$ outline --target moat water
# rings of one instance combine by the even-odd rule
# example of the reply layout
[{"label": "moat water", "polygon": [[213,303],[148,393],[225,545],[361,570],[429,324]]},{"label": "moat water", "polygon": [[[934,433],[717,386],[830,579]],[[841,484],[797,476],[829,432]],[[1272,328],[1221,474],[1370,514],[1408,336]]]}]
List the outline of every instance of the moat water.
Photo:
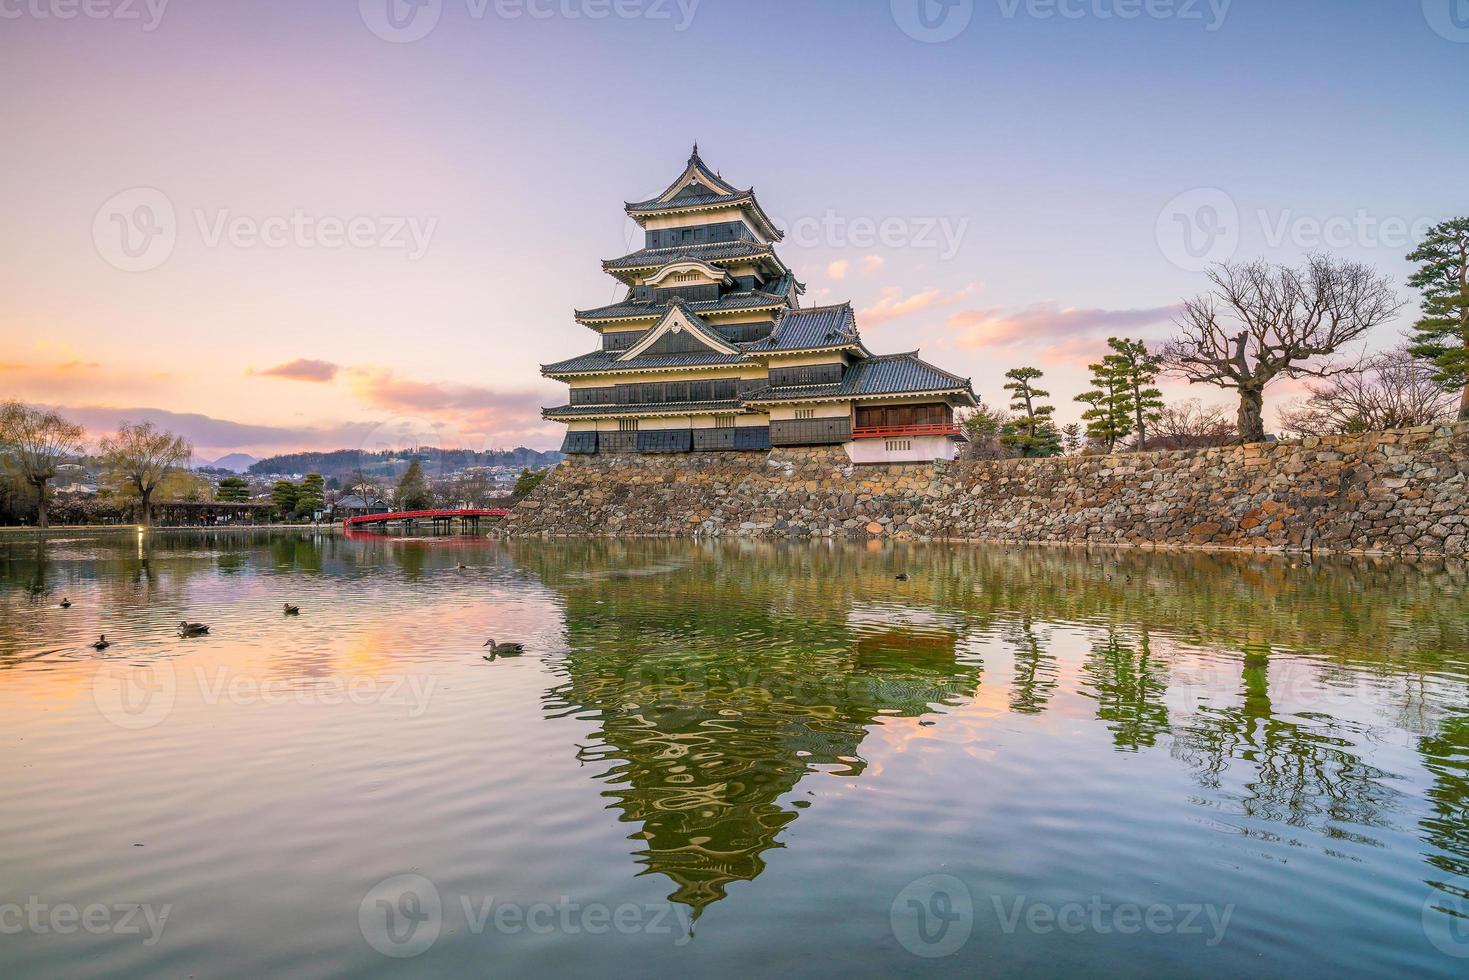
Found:
[{"label": "moat water", "polygon": [[[1464,564],[969,547],[595,541],[559,543],[296,535],[151,535],[0,538],[0,972],[9,977],[251,976],[1459,976],[1469,973],[1469,572]],[[489,637],[526,644],[524,656],[483,659]],[[206,637],[179,639],[180,619],[209,623]]]}]

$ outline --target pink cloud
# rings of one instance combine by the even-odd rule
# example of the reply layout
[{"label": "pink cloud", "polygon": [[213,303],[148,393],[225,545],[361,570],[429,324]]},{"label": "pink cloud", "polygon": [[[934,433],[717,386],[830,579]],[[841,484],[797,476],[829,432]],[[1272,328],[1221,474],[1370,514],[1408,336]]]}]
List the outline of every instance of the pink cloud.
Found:
[{"label": "pink cloud", "polygon": [[974,292],[977,287],[971,284],[959,290],[950,292],[939,289],[933,289],[915,293],[905,297],[900,287],[888,287],[883,290],[883,297],[871,306],[858,311],[859,325],[873,326],[906,316],[954,305]]},{"label": "pink cloud", "polygon": [[863,258],[862,263],[862,271],[866,274],[872,274],[876,272],[885,265],[885,260],[882,256],[876,255],[868,255]]},{"label": "pink cloud", "polygon": [[327,361],[301,358],[253,373],[258,375],[284,379],[320,383],[332,381],[341,369],[338,365]]},{"label": "pink cloud", "polygon": [[1169,324],[1181,309],[1175,305],[1153,308],[1122,310],[1063,308],[1052,301],[1017,310],[998,307],[958,311],[949,317],[949,325],[958,331],[957,340],[961,347],[1020,346],[1046,342],[1051,348],[1063,347],[1058,342],[1084,338],[1092,341],[1125,332],[1147,333],[1146,328]]},{"label": "pink cloud", "polygon": [[830,262],[827,267],[827,273],[830,278],[837,280],[845,279],[851,263],[845,259]]}]

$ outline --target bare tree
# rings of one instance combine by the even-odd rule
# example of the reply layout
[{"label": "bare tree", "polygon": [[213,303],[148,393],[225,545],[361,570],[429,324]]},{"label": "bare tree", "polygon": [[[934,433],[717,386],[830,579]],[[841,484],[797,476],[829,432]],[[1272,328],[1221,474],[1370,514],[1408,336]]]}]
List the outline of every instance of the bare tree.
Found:
[{"label": "bare tree", "polygon": [[1004,408],[994,408],[981,404],[974,408],[959,413],[958,422],[968,441],[960,452],[960,459],[977,460],[1005,458],[1012,455],[1000,441],[1000,435],[1005,428],[1013,423],[1014,415]]},{"label": "bare tree", "polygon": [[1153,425],[1151,445],[1155,449],[1194,449],[1228,445],[1237,441],[1237,431],[1224,409],[1214,406],[1206,406],[1198,399],[1190,399],[1165,405]]},{"label": "bare tree", "polygon": [[116,473],[140,495],[141,523],[150,525],[153,494],[172,470],[186,462],[192,456],[192,447],[182,437],[157,428],[150,422],[135,424],[123,422],[115,436],[104,438],[101,445],[105,465]]},{"label": "bare tree", "polygon": [[0,405],[0,455],[19,481],[33,489],[37,498],[37,525],[42,528],[48,527],[48,482],[55,477],[59,465],[67,459],[82,454],[83,428],[52,411],[30,407],[13,400]]},{"label": "bare tree", "polygon": [[1279,415],[1281,426],[1290,433],[1303,436],[1358,432],[1436,424],[1453,419],[1457,398],[1437,381],[1435,365],[1419,358],[1409,351],[1401,349],[1378,355],[1366,361],[1363,372],[1339,376],[1324,383],[1310,386],[1311,396],[1282,409]]},{"label": "bare tree", "polygon": [[1354,366],[1321,361],[1391,318],[1403,305],[1387,280],[1365,265],[1313,254],[1301,269],[1273,265],[1263,260],[1215,265],[1208,273],[1213,290],[1185,303],[1176,325],[1179,332],[1164,349],[1164,364],[1193,383],[1205,382],[1238,391],[1238,437],[1245,443],[1264,440],[1263,405],[1265,388],[1278,377],[1328,377],[1354,370]]}]

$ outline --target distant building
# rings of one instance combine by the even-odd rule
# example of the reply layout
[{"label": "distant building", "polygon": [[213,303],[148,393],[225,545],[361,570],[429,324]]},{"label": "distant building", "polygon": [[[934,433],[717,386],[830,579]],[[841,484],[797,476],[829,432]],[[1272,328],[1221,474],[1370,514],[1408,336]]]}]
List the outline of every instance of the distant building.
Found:
[{"label": "distant building", "polygon": [[962,437],[953,410],[977,404],[969,381],[921,360],[915,352],[877,356],[865,348],[850,303],[801,309],[798,300],[804,289],[773,249],[782,237],[756,200],[753,189],[739,190],[706,166],[695,148],[682,174],[657,198],[625,205],[626,213],[644,229],[645,247],[602,264],[604,270],[627,286],[626,296],[613,305],[576,312],[576,319],[599,336],[598,350],[542,367],[543,375],[569,384],[569,404],[543,410],[543,417],[568,424],[563,453],[673,453],[749,450],[786,446],[842,445],[855,462],[918,461],[953,457]]},{"label": "distant building", "polygon": [[331,516],[332,520],[340,520],[362,515],[389,513],[390,509],[387,501],[380,497],[372,496],[365,498],[359,494],[349,494],[340,498],[332,505]]}]

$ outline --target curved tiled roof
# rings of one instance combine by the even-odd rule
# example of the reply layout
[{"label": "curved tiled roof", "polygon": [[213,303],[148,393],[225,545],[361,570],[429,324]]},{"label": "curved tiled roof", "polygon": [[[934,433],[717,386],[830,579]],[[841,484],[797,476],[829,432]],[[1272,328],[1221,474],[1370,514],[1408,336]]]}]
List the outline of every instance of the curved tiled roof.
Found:
[{"label": "curved tiled roof", "polygon": [[750,392],[744,397],[747,403],[830,398],[841,399],[901,395],[909,393],[948,392],[973,394],[969,379],[964,379],[931,365],[917,357],[917,352],[875,356],[850,364],[840,383],[798,386],[767,387]]},{"label": "curved tiled roof", "polygon": [[[801,289],[790,273],[786,273],[762,289],[726,293],[717,300],[687,301],[684,305],[690,311],[700,314],[730,310],[757,309],[789,303],[792,293]],[[638,302],[625,297],[621,302],[593,309],[575,311],[575,317],[578,321],[649,318],[660,317],[670,304],[655,302]]]},{"label": "curved tiled roof", "polygon": [[631,361],[618,361],[625,351],[610,351],[598,350],[559,362],[542,366],[543,375],[554,375],[640,371],[690,367],[734,365],[747,362],[743,354],[726,355],[715,351],[682,353],[661,355],[642,355]]},{"label": "curved tiled roof", "polygon": [[692,245],[682,245],[654,248],[643,248],[618,258],[602,261],[604,270],[619,270],[657,267],[684,260],[715,262],[759,257],[774,254],[769,246],[740,240]]},{"label": "curved tiled roof", "polygon": [[788,310],[778,319],[769,337],[764,340],[747,345],[746,349],[753,354],[791,351],[828,349],[855,346],[865,352],[856,324],[855,314],[849,302],[827,306]]},{"label": "curved tiled roof", "polygon": [[578,406],[568,405],[542,409],[542,415],[546,418],[561,418],[581,416],[599,416],[623,414],[642,415],[667,414],[677,415],[739,412],[743,407],[738,399],[715,401],[671,403],[594,405]]}]

